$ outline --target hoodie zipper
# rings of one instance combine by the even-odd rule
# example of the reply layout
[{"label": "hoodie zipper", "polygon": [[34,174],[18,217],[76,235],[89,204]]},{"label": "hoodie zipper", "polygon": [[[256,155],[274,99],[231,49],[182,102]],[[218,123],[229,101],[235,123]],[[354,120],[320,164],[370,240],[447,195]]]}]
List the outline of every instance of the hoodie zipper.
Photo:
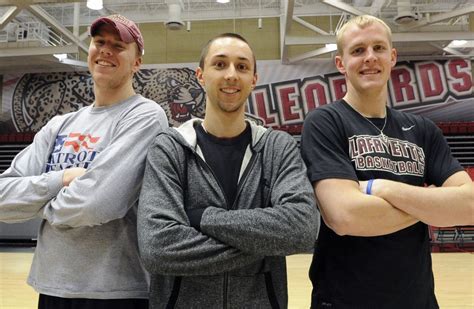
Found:
[{"label": "hoodie zipper", "polygon": [[226,309],[227,307],[228,298],[227,300],[228,289],[228,280],[229,280],[228,276],[228,272],[225,272],[224,274],[224,278],[223,295],[223,309]]},{"label": "hoodie zipper", "polygon": [[[208,169],[214,178],[220,189],[220,191],[224,197],[226,208],[228,211],[229,209],[229,201],[228,201],[224,191],[215,174],[208,164],[196,153],[195,154],[196,156],[200,162],[204,167]],[[227,309],[227,305],[228,299],[227,300],[228,288],[228,278],[229,276],[227,271],[226,273],[225,271],[223,281],[224,279],[223,286],[223,309]]]},{"label": "hoodie zipper", "polygon": [[[234,209],[235,207],[236,202],[242,190],[243,186],[244,182],[245,183],[250,170],[252,169],[255,163],[256,159],[255,160],[256,155],[253,155],[243,174],[241,178],[241,180],[238,185],[237,193],[232,205],[231,208],[226,207],[228,208],[226,209]],[[228,297],[228,286],[229,276],[228,272],[224,272],[223,293],[223,309],[227,309]],[[212,170],[205,162],[201,159],[207,166],[213,175],[215,179],[217,179]],[[218,181],[217,182],[223,193],[223,189]],[[226,197],[226,205],[229,206],[228,202]]]},{"label": "hoodie zipper", "polygon": [[255,164],[257,154],[254,154],[250,160],[239,182],[236,195],[232,205],[230,209],[235,209],[236,203],[246,182],[248,174],[249,174],[250,170],[252,170]]}]

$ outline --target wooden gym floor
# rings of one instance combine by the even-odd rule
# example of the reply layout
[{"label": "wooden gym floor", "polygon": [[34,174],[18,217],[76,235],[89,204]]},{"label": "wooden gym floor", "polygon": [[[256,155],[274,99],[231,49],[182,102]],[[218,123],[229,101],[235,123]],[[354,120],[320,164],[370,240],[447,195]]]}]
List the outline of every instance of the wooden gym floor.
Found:
[{"label": "wooden gym floor", "polygon": [[[470,253],[432,253],[436,293],[440,307],[444,309],[474,309],[474,255]],[[33,255],[32,249],[14,249],[8,250],[0,248],[0,309],[36,309],[38,296],[32,288],[25,283]],[[289,309],[309,309],[310,301],[311,285],[308,278],[308,270],[312,255],[306,254],[290,256],[287,260],[289,277]]]}]

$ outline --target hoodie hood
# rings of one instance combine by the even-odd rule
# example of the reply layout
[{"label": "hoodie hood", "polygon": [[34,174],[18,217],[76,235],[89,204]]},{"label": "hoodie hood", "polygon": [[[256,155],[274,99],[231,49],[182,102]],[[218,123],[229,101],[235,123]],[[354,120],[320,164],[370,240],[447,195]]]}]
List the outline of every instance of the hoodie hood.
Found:
[{"label": "hoodie hood", "polygon": [[[195,130],[195,127],[203,122],[203,119],[198,118],[194,118],[187,121],[178,127],[174,127],[164,131],[163,133],[168,135],[172,137],[178,142],[184,146],[190,147],[193,151],[197,151],[197,138]],[[250,124],[252,135],[252,140],[251,145],[251,149],[258,152],[263,146],[265,137],[267,132],[272,130],[256,124],[252,121],[246,119],[245,121]]]}]

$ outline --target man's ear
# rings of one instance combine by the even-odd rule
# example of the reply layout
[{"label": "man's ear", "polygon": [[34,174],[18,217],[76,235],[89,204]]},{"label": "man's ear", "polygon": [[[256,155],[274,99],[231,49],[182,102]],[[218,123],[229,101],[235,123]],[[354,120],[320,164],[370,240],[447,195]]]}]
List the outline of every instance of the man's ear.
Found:
[{"label": "man's ear", "polygon": [[336,55],[335,58],[335,65],[339,72],[344,75],[346,74],[346,71],[343,63],[342,56],[338,55]]},{"label": "man's ear", "polygon": [[200,84],[200,85],[204,87],[205,85],[205,83],[202,74],[203,76],[203,71],[199,66],[196,70],[196,74],[195,74],[197,79]]},{"label": "man's ear", "polygon": [[134,74],[135,73],[138,72],[142,63],[142,57],[140,56],[141,57],[136,57],[132,70]]},{"label": "man's ear", "polygon": [[392,48],[391,55],[391,60],[392,68],[396,65],[397,61],[397,50],[394,48]]},{"label": "man's ear", "polygon": [[258,73],[255,73],[252,81],[252,87],[251,85],[252,90],[255,88],[258,80]]}]

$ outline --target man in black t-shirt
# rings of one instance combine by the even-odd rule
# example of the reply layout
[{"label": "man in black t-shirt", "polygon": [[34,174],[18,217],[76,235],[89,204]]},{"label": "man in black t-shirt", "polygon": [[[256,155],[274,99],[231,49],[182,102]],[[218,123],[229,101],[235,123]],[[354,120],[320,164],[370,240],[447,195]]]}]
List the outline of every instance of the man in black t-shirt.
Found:
[{"label": "man in black t-shirt", "polygon": [[392,48],[390,28],[380,19],[370,16],[358,16],[346,23],[337,34],[338,53],[335,59],[336,68],[346,77],[347,92],[343,99],[310,112],[304,123],[301,145],[310,180],[313,184],[322,216],[324,220],[310,270],[310,277],[313,283],[312,308],[341,308],[426,309],[439,308],[435,296],[427,225],[445,226],[474,224],[474,186],[468,175],[452,156],[440,130],[429,120],[422,117],[387,108],[387,85],[392,67],[396,64],[396,50]]}]

